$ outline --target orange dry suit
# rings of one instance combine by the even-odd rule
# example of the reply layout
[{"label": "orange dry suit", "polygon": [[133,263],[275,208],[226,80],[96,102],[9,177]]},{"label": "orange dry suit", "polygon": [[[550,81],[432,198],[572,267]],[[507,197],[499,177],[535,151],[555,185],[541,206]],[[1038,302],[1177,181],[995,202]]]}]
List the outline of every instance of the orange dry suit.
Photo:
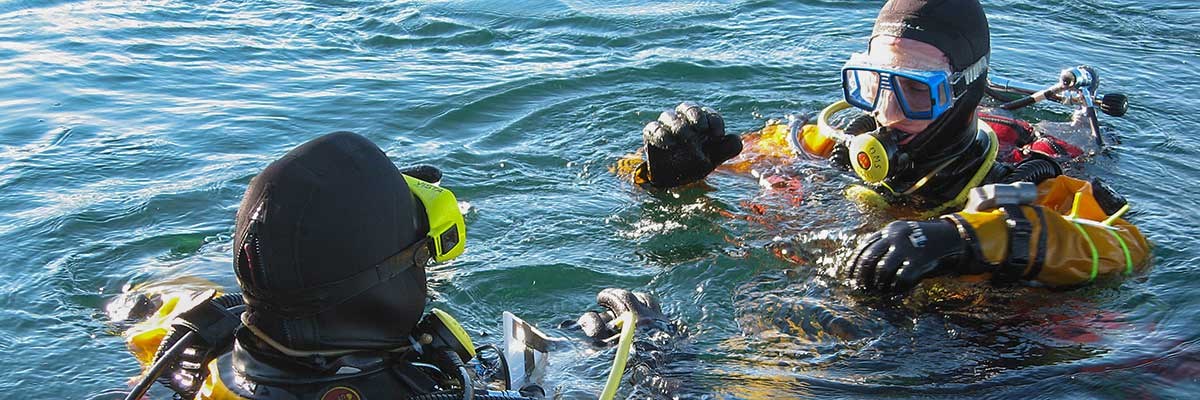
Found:
[{"label": "orange dry suit", "polygon": [[[965,210],[941,215],[954,223],[974,254],[974,261],[986,264],[998,279],[1036,281],[1049,286],[1071,286],[1090,282],[1099,277],[1127,275],[1148,262],[1151,247],[1138,228],[1121,218],[1128,207],[1106,213],[1101,205],[1111,195],[1106,189],[1073,177],[1059,175],[1037,182],[1037,200],[1027,204],[1014,204],[988,209]],[[991,148],[978,171],[952,200],[935,208],[934,217],[939,210],[960,209],[967,199],[970,189],[989,183],[1002,161],[1019,162],[1032,158],[1062,158],[1065,153],[1046,155],[1046,148],[1061,148],[1054,138],[1030,137],[1028,130],[1015,135],[1013,121],[982,115],[977,125],[979,130],[991,138]],[[835,150],[836,141],[815,125],[805,125],[790,132],[790,148],[828,159]],[[789,134],[787,125],[769,125],[758,135],[756,147],[763,148],[772,141],[781,142],[780,136]],[[848,191],[852,198],[880,198],[873,190],[857,187]],[[1015,128],[1028,128],[1028,123]]]}]

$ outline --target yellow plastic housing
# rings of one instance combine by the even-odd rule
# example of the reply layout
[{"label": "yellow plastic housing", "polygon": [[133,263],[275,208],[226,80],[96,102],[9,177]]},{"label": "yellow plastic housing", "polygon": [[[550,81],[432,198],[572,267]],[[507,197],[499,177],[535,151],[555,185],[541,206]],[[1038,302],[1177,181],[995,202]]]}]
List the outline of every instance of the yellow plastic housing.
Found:
[{"label": "yellow plastic housing", "polygon": [[855,136],[849,146],[850,161],[853,169],[863,180],[869,183],[877,183],[882,181],[887,177],[889,170],[889,158],[885,146],[875,137],[864,134]]},{"label": "yellow plastic housing", "polygon": [[449,190],[409,176],[403,175],[410,190],[422,203],[429,221],[429,236],[434,245],[433,257],[436,262],[445,262],[462,254],[466,245],[466,232],[464,218],[459,209],[455,195]]}]

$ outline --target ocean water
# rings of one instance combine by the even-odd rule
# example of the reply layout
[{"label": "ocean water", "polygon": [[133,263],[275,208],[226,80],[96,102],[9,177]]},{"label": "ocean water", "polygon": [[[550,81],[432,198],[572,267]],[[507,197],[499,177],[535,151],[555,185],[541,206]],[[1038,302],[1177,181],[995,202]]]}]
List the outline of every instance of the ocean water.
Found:
[{"label": "ocean water", "polygon": [[[85,398],[127,385],[140,369],[119,335],[127,325],[107,310],[141,286],[186,289],[201,279],[235,291],[230,248],[234,212],[251,177],[290,148],[323,133],[347,129],[370,137],[399,164],[434,163],[447,174],[443,183],[468,204],[469,250],[460,260],[430,269],[432,303],[458,317],[481,343],[498,343],[500,312],[511,311],[557,336],[579,338],[557,325],[591,307],[600,288],[620,287],[653,292],[682,329],[658,369],[680,398],[1190,398],[1200,391],[1200,289],[1195,285],[1200,198],[1195,94],[1200,88],[1200,8],[1194,0],[1138,1],[992,0],[985,4],[991,22],[994,74],[1049,85],[1063,68],[1087,63],[1101,71],[1102,91],[1128,93],[1132,107],[1125,118],[1101,116],[1106,132],[1122,139],[1110,152],[1071,166],[1072,174],[1103,177],[1135,205],[1130,217],[1156,245],[1152,268],[1131,278],[1071,291],[965,288],[953,297],[923,296],[883,302],[855,294],[835,273],[859,235],[878,227],[882,218],[858,212],[840,194],[852,178],[807,161],[777,168],[804,181],[803,198],[764,190],[752,176],[724,171],[711,176],[708,188],[653,194],[631,186],[608,171],[617,159],[639,147],[641,125],[682,100],[696,100],[721,110],[732,132],[748,132],[790,113],[812,113],[840,97],[837,70],[850,53],[863,49],[880,2],[841,0],[771,1],[265,1],[0,1],[0,310],[1,398]],[[552,355],[550,383],[572,399],[598,394],[613,353],[577,341]],[[1067,107],[1041,104],[1020,117],[1058,121],[1070,118]]]}]

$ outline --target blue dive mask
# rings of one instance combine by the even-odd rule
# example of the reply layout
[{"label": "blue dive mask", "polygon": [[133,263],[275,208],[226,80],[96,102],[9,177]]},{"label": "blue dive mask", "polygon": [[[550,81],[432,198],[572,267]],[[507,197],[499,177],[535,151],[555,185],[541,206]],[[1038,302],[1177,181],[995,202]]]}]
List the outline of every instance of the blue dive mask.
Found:
[{"label": "blue dive mask", "polygon": [[892,68],[872,64],[868,62],[866,53],[855,53],[842,68],[842,78],[844,98],[849,104],[866,111],[874,111],[884,100],[882,91],[887,90],[894,94],[906,118],[913,120],[934,120],[951,108],[956,100],[964,94],[969,84],[979,78],[987,68],[987,57],[982,57],[975,63],[962,72],[949,73],[945,71],[928,71]]}]

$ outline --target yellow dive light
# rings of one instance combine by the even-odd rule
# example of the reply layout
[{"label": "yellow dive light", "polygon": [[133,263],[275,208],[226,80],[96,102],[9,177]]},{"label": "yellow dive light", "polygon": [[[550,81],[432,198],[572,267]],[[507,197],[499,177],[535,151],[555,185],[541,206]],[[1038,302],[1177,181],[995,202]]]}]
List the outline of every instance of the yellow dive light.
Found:
[{"label": "yellow dive light", "polygon": [[423,319],[416,330],[423,334],[429,334],[430,343],[436,348],[441,347],[448,348],[456,352],[464,363],[476,357],[475,347],[469,335],[457,320],[447,313],[434,307]]},{"label": "yellow dive light", "polygon": [[420,201],[424,207],[429,224],[429,231],[428,235],[433,245],[431,251],[434,261],[443,262],[457,257],[464,251],[466,243],[466,232],[464,218],[458,207],[455,195],[449,190],[407,175],[403,175],[410,190]]}]

